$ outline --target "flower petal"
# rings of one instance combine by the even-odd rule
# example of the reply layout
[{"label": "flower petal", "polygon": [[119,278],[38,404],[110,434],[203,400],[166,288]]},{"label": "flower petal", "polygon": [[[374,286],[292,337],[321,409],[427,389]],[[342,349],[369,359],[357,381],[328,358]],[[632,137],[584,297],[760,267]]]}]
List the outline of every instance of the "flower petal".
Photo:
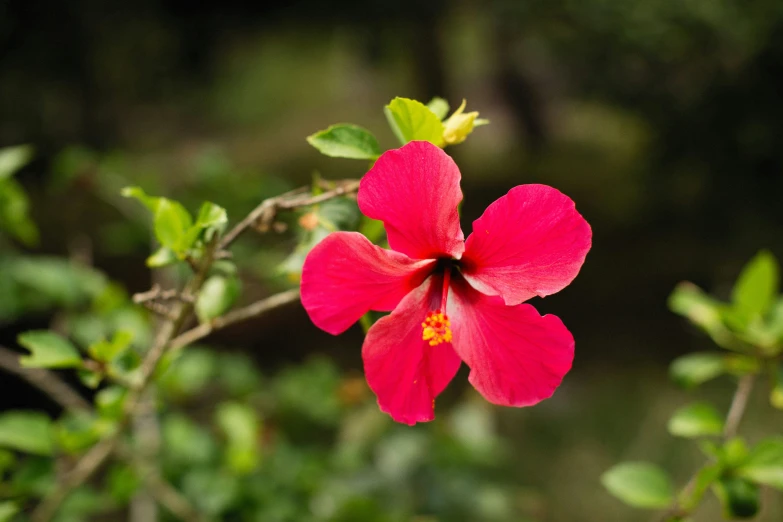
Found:
[{"label": "flower petal", "polygon": [[346,330],[369,310],[387,311],[393,309],[405,295],[420,285],[433,268],[436,260],[415,261],[402,254],[373,245],[365,236],[356,232],[336,232],[329,235],[311,250],[304,263],[301,281],[301,300],[313,323],[320,328],[335,335]]},{"label": "flower petal", "polygon": [[471,369],[469,381],[489,402],[506,406],[530,406],[551,396],[571,367],[574,355],[574,339],[560,319],[553,315],[541,316],[530,304],[505,305],[500,297],[483,295],[467,284],[460,276],[453,278],[447,306],[447,312],[451,320],[454,348]]},{"label": "flower petal", "polygon": [[369,217],[383,221],[391,248],[413,258],[422,259],[446,256],[459,258],[464,250],[464,236],[459,224],[458,205],[462,198],[460,186],[460,173],[454,161],[438,147],[428,142],[413,141],[400,148],[385,152],[361,181],[358,193],[358,204],[361,211]]},{"label": "flower petal", "polygon": [[382,318],[371,327],[365,339],[362,350],[367,382],[376,395],[380,409],[389,414],[396,421],[412,425],[418,422],[431,421],[434,417],[434,398],[442,392],[457,372],[461,361],[449,342],[432,346],[422,339],[422,323],[428,311],[438,309],[441,302],[442,276],[432,275],[421,286],[407,295],[390,315]]},{"label": "flower petal", "polygon": [[474,221],[473,232],[467,239],[463,263],[463,274],[473,287],[488,295],[500,295],[508,305],[518,304],[534,296],[546,296],[560,291],[576,277],[591,246],[591,227],[576,210],[572,200],[554,188],[543,185],[519,185],[491,204],[480,218]]}]

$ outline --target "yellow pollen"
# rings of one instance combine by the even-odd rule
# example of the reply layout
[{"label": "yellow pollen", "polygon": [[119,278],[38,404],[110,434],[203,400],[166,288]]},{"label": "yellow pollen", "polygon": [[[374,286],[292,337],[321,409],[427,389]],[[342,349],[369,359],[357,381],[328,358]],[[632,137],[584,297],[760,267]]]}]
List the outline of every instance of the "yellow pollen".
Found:
[{"label": "yellow pollen", "polygon": [[429,346],[435,346],[445,342],[449,344],[452,340],[452,333],[448,316],[439,310],[428,312],[427,316],[422,324],[422,339],[429,342]]}]

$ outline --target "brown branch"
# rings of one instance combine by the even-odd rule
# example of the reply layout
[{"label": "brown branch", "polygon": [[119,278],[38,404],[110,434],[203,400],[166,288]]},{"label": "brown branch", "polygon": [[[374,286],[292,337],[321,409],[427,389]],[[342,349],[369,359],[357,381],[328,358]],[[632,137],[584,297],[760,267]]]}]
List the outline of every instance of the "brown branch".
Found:
[{"label": "brown branch", "polygon": [[164,507],[181,520],[189,522],[210,522],[209,518],[200,513],[185,497],[160,474],[158,470],[145,464],[141,458],[125,444],[119,444],[117,449],[118,453],[122,458],[131,463],[138,473],[142,481],[148,486],[147,490],[157,503]]},{"label": "brown branch", "polygon": [[182,348],[208,336],[215,331],[236,323],[260,316],[270,310],[299,299],[299,289],[294,289],[279,293],[253,303],[249,305],[232,311],[207,323],[200,324],[176,337],[170,342],[170,349],[174,350]]},{"label": "brown branch", "polygon": [[749,374],[741,377],[739,381],[738,386],[733,398],[724,426],[724,439],[728,440],[736,436],[740,422],[745,412],[755,381],[755,375]]},{"label": "brown branch", "polygon": [[61,504],[73,489],[77,488],[96,472],[103,463],[114,451],[118,438],[114,436],[101,441],[91,448],[61,480],[53,491],[45,497],[41,503],[32,513],[30,518],[31,522],[47,522],[53,518]]},{"label": "brown branch", "polygon": [[308,187],[303,187],[273,198],[266,199],[260,204],[229,232],[225,235],[220,243],[218,250],[224,250],[248,228],[254,227],[263,232],[267,231],[273,224],[275,216],[279,210],[288,210],[313,205],[338,197],[354,193],[358,190],[359,180],[344,180],[336,183],[334,188],[315,196],[311,195]]},{"label": "brown branch", "polygon": [[28,368],[23,367],[18,363],[19,354],[7,348],[0,346],[0,368],[19,376],[35,387],[42,391],[66,410],[77,411],[92,411],[92,405],[54,373],[44,369]]}]

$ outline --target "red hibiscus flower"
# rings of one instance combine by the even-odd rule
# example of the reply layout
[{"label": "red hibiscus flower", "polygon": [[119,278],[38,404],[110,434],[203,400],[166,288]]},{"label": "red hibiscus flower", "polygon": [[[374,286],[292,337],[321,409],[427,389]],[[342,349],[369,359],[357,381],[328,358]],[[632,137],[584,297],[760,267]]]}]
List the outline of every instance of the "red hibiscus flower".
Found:
[{"label": "red hibiscus flower", "polygon": [[517,186],[490,205],[473,224],[473,233],[464,241],[457,208],[462,198],[459,169],[447,153],[427,142],[413,142],[382,155],[360,183],[357,205],[366,216],[383,221],[391,250],[381,249],[356,232],[337,232],[329,235],[310,252],[304,264],[301,283],[301,300],[314,324],[333,335],[344,332],[369,310],[392,312],[372,325],[362,347],[367,382],[377,396],[379,407],[397,421],[409,424],[433,419],[435,397],[445,389],[463,361],[470,367],[469,382],[491,403],[508,406],[529,406],[551,396],[571,367],[574,353],[574,338],[556,315],[541,316],[526,300],[559,292],[575,278],[591,245],[591,227],[577,211],[572,200],[554,188],[534,184]]}]

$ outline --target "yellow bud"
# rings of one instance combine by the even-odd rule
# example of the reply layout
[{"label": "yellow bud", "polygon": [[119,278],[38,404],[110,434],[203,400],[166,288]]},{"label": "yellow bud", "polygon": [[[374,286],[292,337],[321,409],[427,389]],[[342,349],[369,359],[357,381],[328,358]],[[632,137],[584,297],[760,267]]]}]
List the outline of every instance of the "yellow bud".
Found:
[{"label": "yellow bud", "polygon": [[447,145],[451,145],[458,144],[464,141],[468,135],[473,131],[475,121],[479,114],[478,112],[463,113],[466,106],[466,100],[463,101],[459,108],[444,122],[444,128],[443,139]]}]

